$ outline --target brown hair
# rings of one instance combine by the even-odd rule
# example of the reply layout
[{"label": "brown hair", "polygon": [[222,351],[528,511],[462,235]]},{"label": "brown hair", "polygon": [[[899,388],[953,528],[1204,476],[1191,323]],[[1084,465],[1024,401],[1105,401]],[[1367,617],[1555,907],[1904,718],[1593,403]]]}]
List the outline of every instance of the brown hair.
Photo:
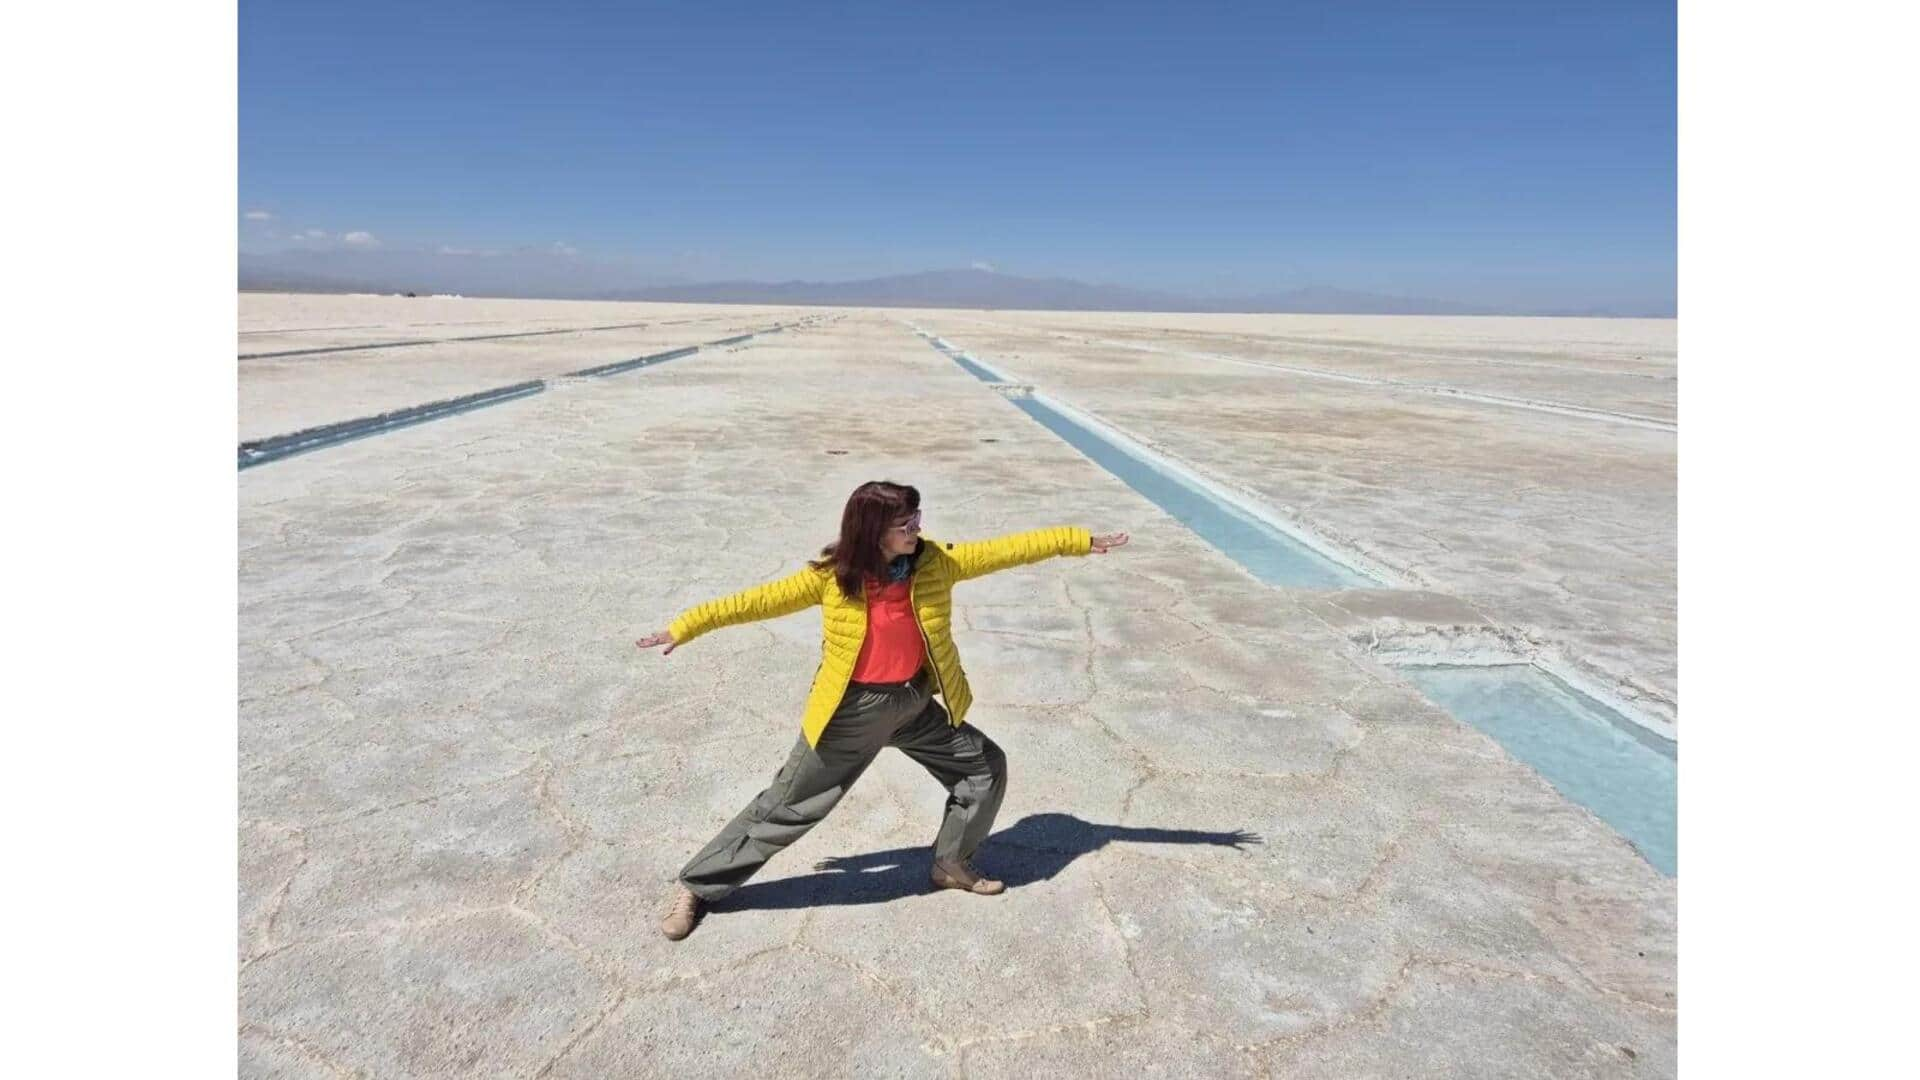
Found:
[{"label": "brown hair", "polygon": [[882,536],[900,518],[910,515],[918,509],[921,496],[915,487],[883,481],[863,483],[850,495],[843,512],[838,541],[824,546],[820,559],[809,563],[816,570],[832,569],[843,593],[851,598],[861,596],[865,577],[883,577],[887,562],[880,545]]}]

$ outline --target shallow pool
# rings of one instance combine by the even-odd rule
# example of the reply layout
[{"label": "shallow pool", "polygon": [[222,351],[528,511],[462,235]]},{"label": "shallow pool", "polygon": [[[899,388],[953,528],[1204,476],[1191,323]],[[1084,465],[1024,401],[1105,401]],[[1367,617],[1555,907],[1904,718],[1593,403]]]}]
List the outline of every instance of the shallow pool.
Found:
[{"label": "shallow pool", "polygon": [[1432,701],[1497,740],[1512,755],[1536,771],[1566,797],[1585,806],[1627,839],[1653,866],[1671,877],[1677,873],[1677,748],[1669,742],[1530,664],[1484,666],[1410,666],[1399,669]]}]

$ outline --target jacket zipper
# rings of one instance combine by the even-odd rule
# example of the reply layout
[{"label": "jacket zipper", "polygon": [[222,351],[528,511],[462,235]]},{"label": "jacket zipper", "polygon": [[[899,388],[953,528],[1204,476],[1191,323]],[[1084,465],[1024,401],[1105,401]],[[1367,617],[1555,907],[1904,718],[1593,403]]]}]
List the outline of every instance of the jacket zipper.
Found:
[{"label": "jacket zipper", "polygon": [[933,675],[937,691],[943,699],[946,698],[936,659],[932,654],[931,643],[920,621],[914,593],[916,582],[913,578],[909,578],[909,598],[910,610],[917,629],[922,639],[926,655],[926,662]]}]

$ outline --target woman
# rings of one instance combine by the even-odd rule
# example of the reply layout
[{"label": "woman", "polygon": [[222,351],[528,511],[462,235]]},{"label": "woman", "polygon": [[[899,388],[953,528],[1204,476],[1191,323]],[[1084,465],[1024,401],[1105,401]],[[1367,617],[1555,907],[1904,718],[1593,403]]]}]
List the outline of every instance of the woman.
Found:
[{"label": "woman", "polygon": [[690,933],[706,906],[735,890],[771,858],[823,820],[884,746],[896,746],[928,769],[950,792],[944,819],[933,844],[932,884],[987,896],[1004,892],[1004,884],[978,874],[970,859],[990,830],[1005,790],[1006,757],[977,727],[962,726],[973,697],[950,635],[951,589],[960,581],[1059,555],[1101,554],[1128,541],[1125,532],[1095,536],[1080,528],[1051,528],[972,543],[935,543],[920,537],[919,491],[910,486],[871,481],[854,490],[844,509],[838,541],[822,550],[822,557],[790,577],[688,609],[665,630],[635,642],[642,650],[664,645],[663,656],[700,635],[722,627],[786,615],[817,604],[823,607],[823,657],[803,713],[802,736],[769,786],[682,869],[661,928],[668,938],[679,941]]}]

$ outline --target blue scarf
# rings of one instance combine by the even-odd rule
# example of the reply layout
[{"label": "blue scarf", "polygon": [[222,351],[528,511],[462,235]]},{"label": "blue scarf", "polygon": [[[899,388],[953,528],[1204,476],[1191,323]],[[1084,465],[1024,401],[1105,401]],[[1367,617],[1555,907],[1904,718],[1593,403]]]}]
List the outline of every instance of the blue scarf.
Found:
[{"label": "blue scarf", "polygon": [[889,583],[897,583],[907,580],[912,574],[914,563],[914,555],[910,553],[893,558],[888,564],[886,578]]}]

